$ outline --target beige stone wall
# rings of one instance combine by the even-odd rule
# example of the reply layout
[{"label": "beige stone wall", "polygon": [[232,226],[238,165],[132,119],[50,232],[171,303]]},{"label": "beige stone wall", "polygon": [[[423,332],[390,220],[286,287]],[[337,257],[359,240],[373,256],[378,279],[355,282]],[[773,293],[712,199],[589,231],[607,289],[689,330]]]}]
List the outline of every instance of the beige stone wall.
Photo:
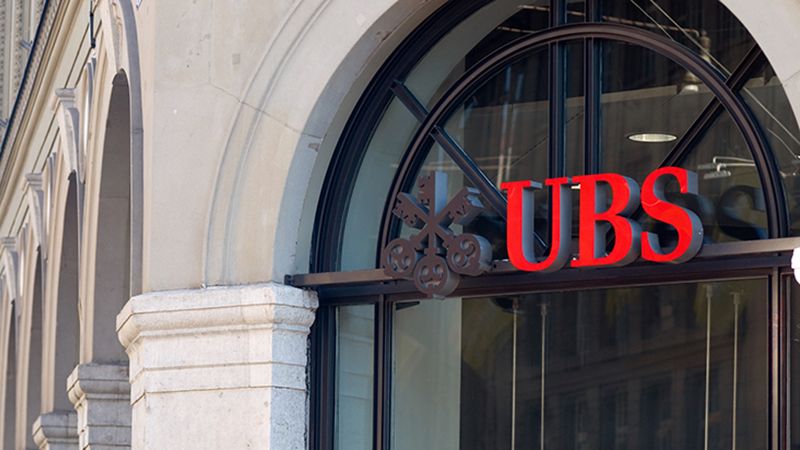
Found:
[{"label": "beige stone wall", "polygon": [[[375,69],[397,35],[397,27],[410,26],[423,9],[431,10],[436,2],[410,1],[254,1],[231,2],[204,0],[197,2],[143,2],[137,13],[141,42],[143,85],[150,86],[143,95],[146,133],[145,142],[145,226],[143,282],[144,291],[278,280],[296,268],[297,245],[305,244],[306,236],[298,233],[307,190],[315,163],[322,147],[336,140],[337,132],[330,129],[336,119],[346,117],[348,108],[358,95],[353,86],[366,71]],[[181,202],[178,210],[173,203],[160,201],[165,191]]]}]

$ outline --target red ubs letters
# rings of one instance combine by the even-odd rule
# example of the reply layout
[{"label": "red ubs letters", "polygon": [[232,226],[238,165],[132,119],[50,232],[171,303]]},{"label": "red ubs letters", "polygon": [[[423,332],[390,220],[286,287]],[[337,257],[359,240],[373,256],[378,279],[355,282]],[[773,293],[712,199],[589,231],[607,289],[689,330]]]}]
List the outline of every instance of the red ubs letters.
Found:
[{"label": "red ubs letters", "polygon": [[[542,188],[541,184],[530,181],[503,182],[501,188],[507,192],[508,203],[507,224],[507,243],[510,262],[519,270],[550,272],[562,268],[571,260],[571,185],[579,185],[579,218],[578,255],[569,264],[573,267],[619,266],[629,264],[640,256],[645,260],[666,263],[678,263],[687,261],[696,255],[703,243],[703,229],[699,217],[693,212],[666,200],[664,189],[669,180],[676,180],[681,193],[697,193],[697,178],[694,172],[675,167],[664,167],[652,172],[645,180],[641,188],[630,178],[611,173],[547,179],[545,183],[551,190],[552,199],[551,216],[551,240],[549,254],[543,258],[535,254],[533,221],[534,201],[533,190]],[[654,233],[642,232],[639,223],[629,218],[641,201],[642,210],[653,219],[668,224],[677,231],[677,246],[666,252]],[[611,226],[615,237],[612,249],[607,249],[603,223]]]}]

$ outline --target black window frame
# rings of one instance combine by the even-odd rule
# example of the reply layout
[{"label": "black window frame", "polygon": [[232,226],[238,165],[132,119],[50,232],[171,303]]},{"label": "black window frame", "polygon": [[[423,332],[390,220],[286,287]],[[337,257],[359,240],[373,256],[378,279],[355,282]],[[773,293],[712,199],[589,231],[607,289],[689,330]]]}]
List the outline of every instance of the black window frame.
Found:
[{"label": "black window frame", "polygon": [[[505,218],[505,198],[439,124],[442,118],[463,99],[459,97],[477,82],[492,75],[492,70],[539,46],[550,46],[550,93],[550,105],[549,176],[565,176],[564,152],[565,42],[581,40],[584,48],[584,165],[586,173],[597,173],[600,165],[600,45],[604,39],[643,46],[682,65],[702,80],[715,95],[660,165],[678,165],[718,116],[728,111],[754,156],[767,206],[769,239],[707,245],[693,261],[665,269],[652,264],[636,263],[625,267],[586,271],[566,269],[554,274],[521,273],[505,262],[495,262],[489,273],[478,278],[465,278],[453,295],[458,297],[638,286],[659,283],[719,281],[758,277],[769,279],[769,393],[769,449],[787,448],[789,441],[788,286],[784,281],[790,273],[791,250],[800,247],[800,238],[789,237],[789,215],[778,166],[756,119],[739,94],[752,73],[766,65],[766,57],[756,44],[728,77],[691,50],[654,33],[638,28],[601,21],[599,0],[585,0],[585,23],[566,23],[567,0],[551,0],[550,27],[505,45],[474,66],[428,110],[402,82],[421,57],[455,26],[491,1],[487,0],[466,0],[446,3],[411,33],[385,63],[367,88],[352,113],[330,163],[318,207],[312,243],[310,274],[286,276],[287,284],[317,290],[321,302],[311,336],[310,371],[311,406],[310,423],[310,448],[317,450],[334,448],[334,377],[336,354],[336,307],[344,305],[369,304],[375,307],[375,333],[373,413],[373,449],[390,449],[390,430],[392,315],[396,304],[421,297],[411,282],[390,279],[377,267],[381,248],[397,233],[396,222],[391,219],[391,199],[409,190],[431,140],[442,146],[499,215]],[[375,127],[392,100],[397,99],[416,117],[419,127],[397,171],[384,210],[374,269],[354,272],[338,272],[344,223],[341,212],[347,210],[358,170]]]}]

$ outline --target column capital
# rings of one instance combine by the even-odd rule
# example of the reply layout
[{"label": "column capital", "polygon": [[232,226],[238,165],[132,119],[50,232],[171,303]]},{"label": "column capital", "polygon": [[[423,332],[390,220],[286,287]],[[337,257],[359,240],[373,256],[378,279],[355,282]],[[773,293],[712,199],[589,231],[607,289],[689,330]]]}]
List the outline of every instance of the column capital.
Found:
[{"label": "column capital", "polygon": [[32,431],[34,441],[40,450],[78,450],[77,412],[73,411],[57,411],[41,415],[34,423]]},{"label": "column capital", "polygon": [[307,387],[306,378],[308,336],[317,306],[316,295],[312,292],[274,283],[150,293],[133,297],[117,317],[117,331],[130,359],[131,401],[133,408],[132,448],[228,448],[301,449],[305,447]]},{"label": "column capital", "polygon": [[77,366],[69,376],[67,382],[68,395],[77,412],[77,428],[79,446],[81,450],[124,448],[129,448],[131,436],[130,426],[131,422],[130,389],[127,364],[121,363],[116,364],[88,363]]},{"label": "column capital", "polygon": [[294,328],[300,332],[306,332],[313,322],[317,304],[316,295],[312,292],[276,283],[266,284],[207,288],[203,289],[166,291],[143,294],[132,298],[117,316],[117,326],[120,342],[127,348],[134,344],[136,340],[144,335],[154,336],[179,333],[183,330],[212,330],[240,326],[277,326],[290,330]]},{"label": "column capital", "polygon": [[67,380],[67,390],[70,401],[75,405],[87,398],[95,398],[114,399],[123,398],[128,399],[130,394],[130,387],[128,379],[128,365],[123,363],[113,364],[88,363],[77,365]]}]

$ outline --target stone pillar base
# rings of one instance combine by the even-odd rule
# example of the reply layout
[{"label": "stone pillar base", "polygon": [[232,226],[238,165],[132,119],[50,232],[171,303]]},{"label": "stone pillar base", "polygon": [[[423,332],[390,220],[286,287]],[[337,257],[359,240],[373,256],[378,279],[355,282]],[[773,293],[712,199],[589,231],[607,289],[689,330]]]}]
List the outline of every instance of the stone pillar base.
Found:
[{"label": "stone pillar base", "polygon": [[307,339],[317,302],[313,293],[277,284],[267,284],[145,294],[132,298],[117,318],[119,336],[129,355],[133,412],[132,449],[181,448],[205,448],[306,450],[307,400],[306,385]]},{"label": "stone pillar base", "polygon": [[97,364],[92,363],[78,365],[68,379],[68,393],[77,413],[77,425],[80,450],[130,449],[131,430],[130,387],[128,380],[128,366],[118,364]]},{"label": "stone pillar base", "polygon": [[41,415],[34,423],[33,428],[33,435],[34,441],[40,450],[78,450],[79,446],[77,427],[77,413],[74,411],[57,411]]}]

